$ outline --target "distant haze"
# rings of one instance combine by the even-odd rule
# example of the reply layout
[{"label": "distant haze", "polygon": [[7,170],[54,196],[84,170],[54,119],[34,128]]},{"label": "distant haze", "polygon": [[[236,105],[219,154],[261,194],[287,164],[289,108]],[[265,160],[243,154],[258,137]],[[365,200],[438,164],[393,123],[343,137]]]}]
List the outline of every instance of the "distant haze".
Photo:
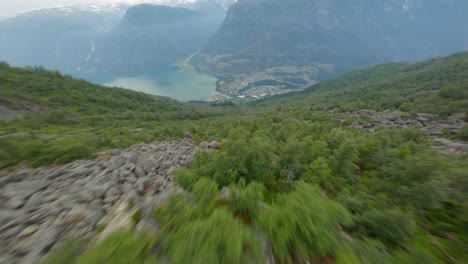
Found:
[{"label": "distant haze", "polygon": [[[159,2],[156,0],[150,0],[146,1],[142,0],[99,0],[95,1],[91,0],[0,0],[0,16],[12,16],[21,13],[31,11],[37,9],[59,7],[69,6],[83,4],[88,4],[96,2],[99,3],[131,3],[154,2]],[[194,2],[197,0],[182,0],[185,2]],[[164,0],[160,1],[164,3]]]}]

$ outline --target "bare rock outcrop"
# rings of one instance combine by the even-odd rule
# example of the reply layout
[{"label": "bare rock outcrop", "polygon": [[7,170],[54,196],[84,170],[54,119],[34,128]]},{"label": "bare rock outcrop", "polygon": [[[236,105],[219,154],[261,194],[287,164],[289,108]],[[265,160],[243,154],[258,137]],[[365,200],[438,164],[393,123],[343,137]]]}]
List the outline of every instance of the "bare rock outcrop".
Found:
[{"label": "bare rock outcrop", "polygon": [[171,174],[178,166],[190,166],[197,147],[188,141],[172,141],[136,145],[124,150],[113,150],[101,153],[99,157],[93,160],[80,160],[58,167],[45,167],[20,171],[0,179],[0,242],[0,264],[34,263],[55,245],[65,239],[93,234],[106,216],[110,219],[106,224],[110,224],[119,215],[115,213],[122,202],[131,192],[143,212],[168,195],[178,191],[178,187],[172,183]]},{"label": "bare rock outcrop", "polygon": [[433,141],[437,145],[433,148],[445,154],[459,154],[468,153],[468,143],[455,140],[453,138],[458,132],[463,127],[468,124],[463,120],[463,114],[455,114],[447,118],[443,118],[435,114],[419,113],[409,117],[405,117],[403,113],[399,111],[387,111],[379,112],[372,110],[363,109],[358,111],[348,112],[346,114],[359,120],[352,123],[351,126],[356,128],[365,130],[367,132],[374,132],[378,127],[393,128],[407,128],[414,127],[423,130]]}]

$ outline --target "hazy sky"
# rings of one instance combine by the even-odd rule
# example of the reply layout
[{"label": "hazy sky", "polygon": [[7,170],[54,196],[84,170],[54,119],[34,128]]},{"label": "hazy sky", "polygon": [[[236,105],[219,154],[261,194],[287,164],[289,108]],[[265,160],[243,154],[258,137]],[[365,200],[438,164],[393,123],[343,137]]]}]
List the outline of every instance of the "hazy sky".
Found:
[{"label": "hazy sky", "polygon": [[[12,15],[18,13],[42,8],[62,6],[68,6],[78,4],[86,4],[92,2],[96,2],[92,0],[0,0],[0,15]],[[98,0],[97,2],[110,2],[108,3],[117,2],[132,2],[132,0]]]}]

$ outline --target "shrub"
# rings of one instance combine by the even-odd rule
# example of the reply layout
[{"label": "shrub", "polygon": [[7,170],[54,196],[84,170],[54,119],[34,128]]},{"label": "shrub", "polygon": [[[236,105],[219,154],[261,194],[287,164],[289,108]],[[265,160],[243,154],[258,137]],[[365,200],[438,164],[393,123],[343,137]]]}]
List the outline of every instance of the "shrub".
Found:
[{"label": "shrub", "polygon": [[374,210],[367,212],[355,222],[357,225],[366,236],[382,241],[388,246],[395,247],[411,239],[416,229],[416,225],[413,219],[407,214],[399,210],[387,209],[388,210],[380,211]]},{"label": "shrub", "polygon": [[468,125],[463,126],[459,131],[458,130],[457,137],[460,139],[464,141],[468,141]]},{"label": "shrub", "polygon": [[261,228],[272,243],[274,252],[282,262],[291,263],[297,260],[308,261],[312,256],[321,257],[326,255],[335,253],[336,246],[340,244],[341,236],[339,229],[339,223],[349,224],[351,220],[349,213],[339,204],[325,197],[317,186],[312,185],[301,182],[299,182],[294,185],[294,191],[286,194],[280,195],[273,206],[260,215],[258,223]]}]

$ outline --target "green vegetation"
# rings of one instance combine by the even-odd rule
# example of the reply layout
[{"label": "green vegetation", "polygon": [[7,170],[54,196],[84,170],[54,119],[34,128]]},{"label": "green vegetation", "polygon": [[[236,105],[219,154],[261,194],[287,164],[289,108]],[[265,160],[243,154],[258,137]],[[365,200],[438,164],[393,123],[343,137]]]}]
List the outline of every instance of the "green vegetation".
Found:
[{"label": "green vegetation", "polygon": [[[468,259],[466,244],[468,240],[466,209],[468,202],[466,175],[468,169],[466,156],[447,157],[432,151],[424,135],[416,130],[382,130],[372,134],[364,134],[339,125],[332,115],[310,111],[292,123],[290,113],[283,113],[273,116],[225,124],[232,128],[219,152],[199,152],[192,168],[177,171],[176,181],[190,192],[172,197],[167,205],[155,211],[155,220],[161,228],[154,242],[158,250],[143,251],[139,258],[172,263],[184,263],[188,258],[194,263],[261,263],[271,255],[279,263],[303,263],[307,261],[335,263],[414,263],[420,261],[431,263],[465,263]],[[229,185],[228,194],[219,190]],[[119,252],[118,256],[126,260],[127,255]],[[125,253],[133,256],[132,250]],[[108,248],[103,242],[100,247]],[[229,166],[232,162],[238,166]]]},{"label": "green vegetation", "polygon": [[[117,233],[97,245],[82,252],[82,248],[73,245],[50,255],[62,260],[65,255],[71,263],[187,263],[261,263],[272,258],[280,263],[468,263],[468,207],[467,155],[445,156],[431,149],[431,143],[419,129],[378,129],[372,134],[348,126],[355,120],[343,114],[320,110],[337,107],[342,111],[362,107],[378,109],[395,108],[408,112],[430,112],[443,104],[448,110],[440,114],[466,111],[466,98],[452,96],[466,87],[467,54],[459,54],[435,62],[431,61],[412,65],[390,64],[362,70],[312,87],[304,93],[284,96],[258,103],[263,106],[211,106],[200,104],[185,104],[168,99],[120,89],[105,88],[40,69],[16,69],[1,65],[2,96],[36,103],[46,108],[48,112],[1,123],[0,152],[2,167],[24,161],[34,165],[57,163],[90,156],[98,150],[163,139],[180,138],[185,131],[192,133],[195,141],[217,139],[220,143],[219,151],[198,152],[192,167],[176,171],[174,180],[188,192],[170,197],[169,203],[155,211],[154,218],[160,228],[154,237],[128,230]],[[403,95],[416,99],[394,106],[389,104],[393,97]],[[141,216],[138,212],[133,218],[137,222]],[[466,133],[464,128],[459,134],[462,139]],[[431,100],[433,104],[423,104],[423,100]],[[433,93],[422,93],[423,89],[429,89]],[[426,96],[438,96],[435,101]]]},{"label": "green vegetation", "polygon": [[95,153],[102,150],[156,140],[181,138],[184,131],[191,131],[197,140],[207,138],[202,133],[196,134],[194,123],[202,123],[208,118],[225,115],[221,109],[198,105],[180,103],[174,100],[118,88],[110,89],[40,68],[19,69],[10,67],[6,64],[0,64],[0,97],[23,102],[31,102],[42,106],[42,111],[30,116],[9,121],[0,121],[0,169],[26,160],[30,165],[37,166],[53,163],[65,163],[76,159],[90,157]]},{"label": "green vegetation", "polygon": [[301,92],[277,96],[273,98],[255,102],[256,105],[308,106],[317,109],[329,109],[338,108],[342,110],[375,109],[375,110],[398,109],[404,112],[424,112],[440,114],[445,116],[458,112],[467,112],[468,106],[468,51],[443,58],[438,58],[414,64],[402,63],[392,63],[375,66],[360,70],[318,83]]}]

